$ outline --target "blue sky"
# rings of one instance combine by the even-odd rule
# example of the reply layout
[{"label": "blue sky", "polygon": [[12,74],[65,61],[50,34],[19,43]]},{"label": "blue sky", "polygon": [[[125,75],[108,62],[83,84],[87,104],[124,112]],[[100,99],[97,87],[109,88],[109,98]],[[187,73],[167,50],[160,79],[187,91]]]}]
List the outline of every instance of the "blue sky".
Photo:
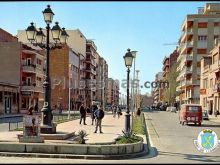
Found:
[{"label": "blue sky", "polygon": [[[44,1],[42,2],[0,2],[0,27],[16,36],[17,30],[25,29],[30,23],[32,21],[36,23],[38,27],[46,27],[45,23],[43,19],[42,11],[45,9],[47,4],[50,4],[52,9],[55,14],[53,22],[58,21],[60,25],[68,29],[74,29],[79,28],[87,39],[94,39],[98,49],[98,53],[106,59],[109,65],[109,76],[119,80],[126,79],[126,70],[123,57],[126,52],[127,48],[138,51],[136,62],[136,69],[140,70],[140,74],[141,84],[147,81],[153,81],[156,73],[162,70],[162,61],[165,55],[169,55],[175,49],[176,45],[163,46],[166,43],[176,43],[181,33],[180,27],[184,19],[187,14],[193,14],[197,13],[197,8],[205,6],[205,1],[201,2],[133,2],[82,2],[48,2]],[[150,89],[143,88],[141,93],[150,92]],[[122,88],[121,92],[126,93]]]}]

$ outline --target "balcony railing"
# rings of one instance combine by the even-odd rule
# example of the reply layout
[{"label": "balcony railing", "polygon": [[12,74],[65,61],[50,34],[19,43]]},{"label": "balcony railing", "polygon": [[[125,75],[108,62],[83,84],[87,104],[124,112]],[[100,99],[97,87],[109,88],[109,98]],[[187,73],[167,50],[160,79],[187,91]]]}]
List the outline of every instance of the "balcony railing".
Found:
[{"label": "balcony railing", "polygon": [[22,86],[21,87],[21,91],[26,91],[39,92],[43,93],[44,92],[43,87],[44,86],[38,86],[28,85],[24,85]]},{"label": "balcony railing", "polygon": [[22,66],[22,70],[25,72],[31,72],[35,73],[36,65],[32,64],[28,65],[23,64]]}]

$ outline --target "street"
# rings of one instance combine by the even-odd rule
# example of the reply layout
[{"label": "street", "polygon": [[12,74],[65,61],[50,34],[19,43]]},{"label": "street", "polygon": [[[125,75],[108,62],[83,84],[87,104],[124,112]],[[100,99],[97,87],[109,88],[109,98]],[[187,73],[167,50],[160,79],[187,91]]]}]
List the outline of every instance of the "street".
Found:
[{"label": "street", "polygon": [[138,158],[131,159],[125,160],[102,160],[68,159],[62,159],[40,158],[29,158],[17,157],[19,158],[12,157],[9,159],[6,157],[1,157],[0,163],[94,163],[98,164],[105,163],[140,163],[138,164],[147,163],[220,163],[220,148],[213,152],[212,153],[204,154],[198,151],[194,145],[194,141],[197,137],[200,131],[207,128],[211,129],[216,132],[219,139],[220,135],[220,126],[215,123],[208,121],[204,121],[201,127],[192,125],[188,126],[183,126],[179,124],[178,117],[178,113],[174,113],[161,111],[156,111],[148,110],[144,112],[145,118],[146,123],[148,127],[151,145],[150,153],[146,156]]},{"label": "street", "polygon": [[197,150],[194,144],[194,140],[196,140],[198,136],[199,132],[205,129],[211,129],[216,132],[219,140],[220,136],[220,125],[209,121],[203,121],[202,126],[187,125],[183,126],[179,123],[178,116],[178,112],[174,113],[163,111],[154,111],[150,110],[145,113],[146,124],[147,124],[149,129],[151,130],[150,133],[152,144],[157,149],[158,155],[149,161],[160,163],[205,163],[220,162],[220,150],[219,148],[212,153],[204,154]]}]

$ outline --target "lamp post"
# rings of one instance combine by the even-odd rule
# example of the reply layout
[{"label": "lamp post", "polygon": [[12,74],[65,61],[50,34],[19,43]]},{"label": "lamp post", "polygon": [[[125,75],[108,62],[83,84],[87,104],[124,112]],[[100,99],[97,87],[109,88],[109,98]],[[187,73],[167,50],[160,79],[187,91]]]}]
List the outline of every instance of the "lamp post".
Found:
[{"label": "lamp post", "polygon": [[[56,45],[60,43],[62,44],[66,44],[66,42],[68,35],[65,30],[65,28],[61,29],[57,21],[54,26],[50,30],[50,25],[52,22],[54,14],[50,7],[50,5],[48,5],[46,9],[43,12],[44,19],[47,25],[46,28],[46,44],[44,41],[45,36],[42,30],[42,28],[39,28],[39,32],[35,27],[33,21],[30,26],[26,29],[27,39],[34,45],[40,46],[42,48],[46,49],[46,72],[45,79],[43,84],[44,90],[44,104],[42,109],[41,110],[42,116],[41,129],[41,133],[49,134],[56,133],[56,127],[52,122],[51,101],[51,87],[50,83],[49,64],[50,60],[49,62],[50,49],[53,48],[57,48],[62,46],[60,46]],[[51,46],[50,43],[50,31],[52,32],[52,36],[54,41],[55,41],[55,46]]]},{"label": "lamp post", "polygon": [[135,79],[135,62],[137,51],[131,51],[132,56],[133,54],[134,62],[133,77],[132,89],[131,93],[132,91],[132,114],[131,112],[132,123],[131,121],[133,127],[133,121],[134,111],[136,106],[135,101],[135,97],[136,97],[134,93],[136,93],[133,91],[135,91],[134,87]]},{"label": "lamp post", "polygon": [[138,105],[139,93],[139,79],[138,75],[140,71],[141,70],[136,70],[136,78],[138,81],[137,87],[135,93],[135,109],[137,109],[139,104]]},{"label": "lamp post", "polygon": [[129,105],[129,80],[130,68],[132,65],[133,59],[134,57],[130,51],[130,49],[127,49],[127,52],[124,57],[125,65],[127,68],[127,110],[125,116],[125,132],[129,132],[130,130],[130,116],[129,112],[130,114]]}]

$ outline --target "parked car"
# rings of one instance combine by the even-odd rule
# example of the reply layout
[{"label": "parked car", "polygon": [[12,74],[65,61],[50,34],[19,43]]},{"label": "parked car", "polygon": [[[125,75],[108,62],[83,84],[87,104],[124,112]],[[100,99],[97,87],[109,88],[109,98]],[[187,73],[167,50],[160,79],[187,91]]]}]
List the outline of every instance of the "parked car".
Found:
[{"label": "parked car", "polygon": [[160,110],[162,111],[166,111],[167,107],[167,105],[163,104],[160,106]]},{"label": "parked car", "polygon": [[171,107],[170,112],[172,112],[176,113],[177,110],[176,107]]},{"label": "parked car", "polygon": [[209,120],[208,113],[207,109],[206,111],[205,109],[202,114],[203,120]]},{"label": "parked car", "polygon": [[171,112],[175,112],[175,114],[177,110],[176,107],[170,106],[169,105],[166,109],[166,111]]}]

